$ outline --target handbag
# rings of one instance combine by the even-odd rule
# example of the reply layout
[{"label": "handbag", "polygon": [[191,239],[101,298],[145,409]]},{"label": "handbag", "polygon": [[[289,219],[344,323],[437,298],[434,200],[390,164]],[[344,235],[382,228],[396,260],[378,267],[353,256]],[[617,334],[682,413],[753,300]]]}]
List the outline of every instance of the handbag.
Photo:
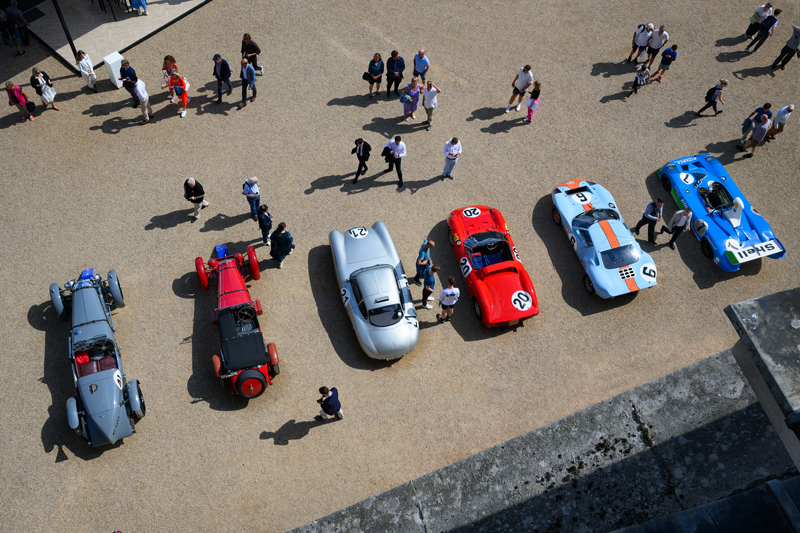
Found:
[{"label": "handbag", "polygon": [[36,108],[36,104],[33,102],[29,101],[27,102],[26,103],[26,107],[29,112],[32,113],[34,112]]},{"label": "handbag", "polygon": [[373,81],[372,78],[372,77],[368,72],[364,72],[362,76],[362,79],[365,81]]},{"label": "handbag", "polygon": [[412,100],[408,93],[404,93],[400,98],[400,103],[404,104]]},{"label": "handbag", "polygon": [[166,70],[163,70],[163,75],[161,83],[161,88],[163,89],[169,86],[169,78],[167,73]]},{"label": "handbag", "polygon": [[749,20],[751,24],[755,24],[756,23],[758,19],[757,15],[753,14],[750,18]]}]

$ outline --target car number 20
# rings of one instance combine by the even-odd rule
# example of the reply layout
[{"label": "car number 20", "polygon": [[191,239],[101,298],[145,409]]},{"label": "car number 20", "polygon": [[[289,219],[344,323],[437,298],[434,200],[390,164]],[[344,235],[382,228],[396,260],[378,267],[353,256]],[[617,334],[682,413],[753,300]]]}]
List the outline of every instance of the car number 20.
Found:
[{"label": "car number 20", "polygon": [[462,257],[459,262],[463,276],[467,278],[470,273],[472,272],[472,268],[467,257]]},{"label": "car number 20", "polygon": [[517,261],[521,261],[518,253],[516,247],[513,247],[513,252]]},{"label": "car number 20", "polygon": [[480,215],[481,214],[481,210],[479,208],[475,207],[471,207],[463,210],[462,212],[464,216],[470,218],[474,218]]},{"label": "car number 20", "polygon": [[641,275],[646,279],[651,281],[655,281],[657,277],[657,273],[656,266],[652,263],[647,263],[641,266],[640,271]]},{"label": "car number 20", "polygon": [[532,298],[530,294],[524,291],[516,291],[512,296],[512,305],[517,309],[521,311],[525,311],[532,306]]},{"label": "car number 20", "polygon": [[348,232],[353,238],[357,239],[362,238],[367,236],[368,230],[364,227],[359,227],[348,230]]}]

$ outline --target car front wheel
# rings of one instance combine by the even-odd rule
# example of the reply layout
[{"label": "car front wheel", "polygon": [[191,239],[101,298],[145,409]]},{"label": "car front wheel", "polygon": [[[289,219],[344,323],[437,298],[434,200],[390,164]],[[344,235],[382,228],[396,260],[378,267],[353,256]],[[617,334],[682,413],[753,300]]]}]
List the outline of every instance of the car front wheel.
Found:
[{"label": "car front wheel", "polygon": [[561,216],[557,208],[553,206],[552,213],[552,217],[554,222],[557,226],[561,226],[562,221]]},{"label": "car front wheel", "polygon": [[700,242],[702,252],[707,258],[712,259],[714,258],[714,254],[713,249],[711,245],[708,241],[708,239],[704,238]]},{"label": "car front wheel", "polygon": [[140,404],[140,408],[134,411],[134,413],[137,419],[140,420],[145,417],[146,413],[146,406],[145,402],[140,385],[139,385],[137,381],[137,390],[139,398]]},{"label": "car front wheel", "polygon": [[594,295],[595,293],[596,292],[592,281],[588,275],[584,275],[584,287],[587,292],[591,295]]},{"label": "car front wheel", "polygon": [[474,306],[474,310],[477,317],[482,320],[482,310],[480,304],[477,299],[473,299]]},{"label": "car front wheel", "polygon": [[671,183],[669,179],[666,175],[662,175],[661,178],[661,184],[665,191],[670,192],[671,192],[672,188],[672,187]]}]

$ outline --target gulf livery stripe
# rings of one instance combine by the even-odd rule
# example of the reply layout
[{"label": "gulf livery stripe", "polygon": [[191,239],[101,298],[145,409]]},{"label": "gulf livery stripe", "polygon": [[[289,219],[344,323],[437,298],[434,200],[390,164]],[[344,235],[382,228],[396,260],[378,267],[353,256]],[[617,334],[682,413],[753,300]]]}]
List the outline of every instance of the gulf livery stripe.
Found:
[{"label": "gulf livery stripe", "polygon": [[[566,187],[571,190],[579,188],[579,182],[573,180],[560,184],[558,187]],[[586,212],[587,212],[593,209],[591,202],[587,204],[582,204]]]},{"label": "gulf livery stripe", "polygon": [[[610,244],[612,249],[620,247],[618,240],[607,220],[600,220],[599,224]],[[634,278],[626,278],[625,282],[630,292],[633,292],[639,290]],[[627,265],[620,268],[628,268]]]}]

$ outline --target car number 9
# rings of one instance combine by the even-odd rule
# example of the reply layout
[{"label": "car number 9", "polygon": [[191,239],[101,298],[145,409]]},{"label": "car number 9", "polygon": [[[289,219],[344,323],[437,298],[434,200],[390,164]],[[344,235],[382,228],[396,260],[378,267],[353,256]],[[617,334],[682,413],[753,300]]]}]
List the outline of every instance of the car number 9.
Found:
[{"label": "car number 9", "polygon": [[469,218],[474,218],[480,215],[481,214],[481,210],[475,207],[471,207],[467,208],[462,211],[463,215]]},{"label": "car number 9", "polygon": [[362,238],[367,236],[368,230],[364,227],[359,227],[348,230],[348,232],[353,238],[357,239]]},{"label": "car number 9", "polygon": [[525,311],[532,306],[532,298],[530,294],[524,291],[516,291],[512,296],[512,305],[517,309],[521,311]]},{"label": "car number 9", "polygon": [[577,203],[584,205],[590,203],[592,199],[592,195],[587,192],[578,192],[580,193],[573,194],[572,197]]}]

